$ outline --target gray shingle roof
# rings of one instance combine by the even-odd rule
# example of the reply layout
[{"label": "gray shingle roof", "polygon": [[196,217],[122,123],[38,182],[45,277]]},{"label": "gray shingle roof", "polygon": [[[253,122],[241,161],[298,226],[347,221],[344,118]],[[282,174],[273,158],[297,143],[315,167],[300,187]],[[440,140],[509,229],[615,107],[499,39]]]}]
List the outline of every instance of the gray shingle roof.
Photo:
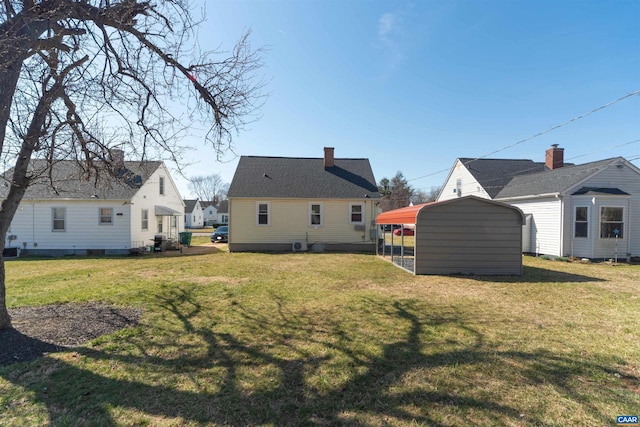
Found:
[{"label": "gray shingle roof", "polygon": [[374,176],[368,159],[356,159],[336,158],[334,167],[324,169],[324,158],[299,158],[277,157],[242,156],[240,160],[228,192],[228,197],[291,198],[327,199],[331,198],[356,199],[368,197],[374,199],[380,198]]},{"label": "gray shingle roof", "polygon": [[547,170],[546,164],[523,159],[485,159],[459,158],[458,160],[464,164],[469,171],[485,190],[493,199],[504,187],[508,183],[516,176],[523,174],[529,174]]},{"label": "gray shingle roof", "polygon": [[197,202],[198,202],[198,199],[184,199],[185,207],[185,212],[189,213],[193,211]]},{"label": "gray shingle roof", "polygon": [[[46,172],[46,161],[35,159],[30,162],[30,170],[34,172],[39,171],[40,177],[33,182],[25,193],[23,200],[89,199],[130,200],[140,188],[163,163],[159,161],[140,162],[136,161],[125,161],[124,166],[118,173],[118,177],[113,177],[105,171],[96,176],[95,171],[88,179],[76,161],[68,160],[59,161],[53,165],[50,178]],[[0,198],[5,198],[9,187],[0,186]],[[4,174],[9,180],[13,173],[13,169]]]},{"label": "gray shingle roof", "polygon": [[618,158],[613,158],[587,163],[580,165],[566,166],[556,169],[543,172],[516,176],[511,179],[507,185],[497,194],[496,199],[533,195],[559,193],[568,190],[577,185],[585,179],[610,165],[616,159],[625,160],[620,157]]}]

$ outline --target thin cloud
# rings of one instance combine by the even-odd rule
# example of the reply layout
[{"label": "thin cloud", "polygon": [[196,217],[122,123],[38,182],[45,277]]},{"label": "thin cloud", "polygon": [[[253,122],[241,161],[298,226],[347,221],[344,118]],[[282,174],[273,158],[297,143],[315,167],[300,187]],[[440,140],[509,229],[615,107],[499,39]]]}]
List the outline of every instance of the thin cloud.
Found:
[{"label": "thin cloud", "polygon": [[380,18],[378,24],[378,32],[379,40],[385,44],[391,43],[393,35],[396,31],[399,24],[399,19],[395,14],[391,13],[384,13]]},{"label": "thin cloud", "polygon": [[377,40],[378,48],[384,53],[385,61],[385,67],[388,71],[397,68],[404,59],[404,50],[400,41],[404,32],[402,25],[401,14],[388,12],[381,15],[378,20],[377,35]]}]

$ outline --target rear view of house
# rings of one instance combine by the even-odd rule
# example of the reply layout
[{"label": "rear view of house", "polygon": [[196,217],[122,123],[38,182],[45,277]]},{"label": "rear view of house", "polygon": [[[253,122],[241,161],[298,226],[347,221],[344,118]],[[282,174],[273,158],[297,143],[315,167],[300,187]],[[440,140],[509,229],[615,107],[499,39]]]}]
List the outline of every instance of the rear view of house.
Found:
[{"label": "rear view of house", "polygon": [[[124,153],[120,152],[121,161],[115,177],[105,173],[87,180],[85,171],[76,161],[66,160],[56,162],[52,167],[51,175],[41,175],[27,190],[12,221],[7,237],[6,248],[15,248],[33,255],[61,256],[66,255],[105,255],[127,254],[133,249],[148,248],[158,238],[165,240],[177,240],[183,227],[184,203],[164,163],[157,161],[141,162],[124,160]],[[45,161],[35,160],[30,163],[33,174],[46,170]],[[0,198],[4,197],[7,187],[0,187]]]},{"label": "rear view of house", "polygon": [[375,222],[380,196],[368,158],[334,158],[334,149],[326,146],[323,158],[303,158],[242,156],[228,192],[229,206],[229,251],[299,251],[310,250],[365,251],[374,252],[376,235]]}]

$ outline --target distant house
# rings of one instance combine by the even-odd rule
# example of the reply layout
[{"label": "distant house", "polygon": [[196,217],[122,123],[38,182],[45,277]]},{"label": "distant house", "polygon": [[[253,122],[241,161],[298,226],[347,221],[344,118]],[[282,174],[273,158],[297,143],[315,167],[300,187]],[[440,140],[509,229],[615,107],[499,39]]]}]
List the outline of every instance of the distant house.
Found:
[{"label": "distant house", "polygon": [[203,212],[205,225],[228,224],[228,200],[224,200],[219,202],[200,202],[203,208]]},{"label": "distant house", "polygon": [[439,201],[471,195],[490,199],[516,206],[524,212],[527,222],[523,231],[523,252],[556,256],[571,256],[598,259],[620,258],[625,259],[640,255],[640,170],[622,157],[613,158],[577,165],[564,165],[564,150],[555,145],[546,151],[545,163],[539,163],[527,160],[461,158],[457,159],[438,197]]},{"label": "distant house", "polygon": [[[43,175],[28,188],[11,224],[7,237],[6,247],[16,247],[29,254],[51,256],[76,255],[127,254],[130,250],[153,245],[155,235],[162,235],[164,239],[178,239],[179,233],[183,228],[182,220],[184,209],[183,201],[165,164],[159,161],[137,162],[124,160],[124,154],[120,153],[122,161],[117,178],[104,174],[87,179],[76,161],[58,161],[53,167],[51,178]],[[44,161],[33,160],[30,167],[33,171],[44,170]],[[0,198],[6,197],[8,187],[0,187]],[[5,176],[11,176],[12,171],[8,171]]]},{"label": "distant house", "polygon": [[185,212],[184,216],[185,220],[185,228],[202,228],[204,224],[204,216],[202,207],[200,201],[197,199],[184,199],[185,208]]},{"label": "distant house", "polygon": [[375,224],[380,196],[368,158],[334,158],[334,149],[327,146],[324,150],[324,158],[303,158],[242,156],[240,160],[228,192],[230,233],[229,238],[229,251],[270,251],[313,250],[366,251],[375,252],[376,228]]}]

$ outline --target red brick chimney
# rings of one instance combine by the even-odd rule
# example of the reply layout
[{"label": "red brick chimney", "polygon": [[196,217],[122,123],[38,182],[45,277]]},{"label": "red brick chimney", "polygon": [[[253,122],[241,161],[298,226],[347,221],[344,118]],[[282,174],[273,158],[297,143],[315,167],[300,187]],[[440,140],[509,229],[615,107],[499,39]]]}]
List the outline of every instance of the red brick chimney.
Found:
[{"label": "red brick chimney", "polygon": [[551,148],[547,149],[546,152],[545,163],[547,167],[552,170],[558,168],[562,168],[564,164],[564,148],[558,148],[558,144],[552,144]]},{"label": "red brick chimney", "polygon": [[335,166],[334,159],[334,147],[324,147],[324,167],[326,168],[330,168]]}]

